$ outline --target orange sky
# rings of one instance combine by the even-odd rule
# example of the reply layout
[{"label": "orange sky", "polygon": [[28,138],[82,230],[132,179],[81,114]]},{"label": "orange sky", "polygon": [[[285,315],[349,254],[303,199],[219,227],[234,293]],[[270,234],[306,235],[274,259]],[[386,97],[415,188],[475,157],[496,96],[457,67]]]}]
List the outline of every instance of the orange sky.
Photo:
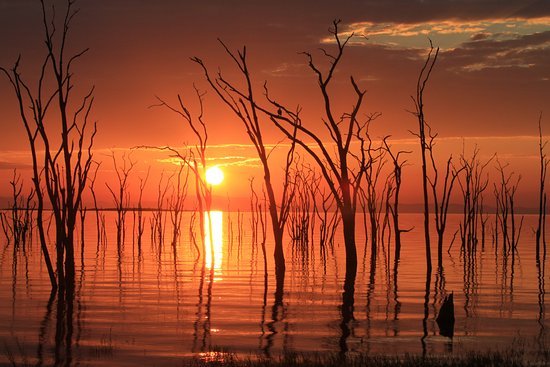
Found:
[{"label": "orange sky", "polygon": [[[267,79],[274,97],[290,106],[303,106],[304,123],[322,130],[322,114],[318,89],[301,51],[312,51],[317,60],[323,60],[318,47],[331,48],[327,31],[333,19],[341,18],[343,32],[356,32],[337,72],[332,89],[337,106],[349,107],[349,76],[353,75],[367,92],[363,113],[382,112],[372,129],[375,139],[391,133],[397,146],[411,148],[409,129],[416,129],[416,120],[407,110],[414,108],[410,99],[430,38],[442,51],[425,97],[427,118],[441,139],[438,146],[441,157],[460,153],[463,137],[469,150],[477,143],[484,157],[496,153],[523,177],[519,193],[526,203],[532,200],[536,173],[537,123],[540,111],[545,116],[550,94],[550,7],[547,1],[455,1],[437,0],[417,1],[393,0],[343,1],[281,1],[268,3],[250,0],[231,2],[216,0],[206,2],[166,0],[156,2],[121,0],[82,0],[76,3],[80,10],[71,33],[70,50],[91,49],[74,70],[78,93],[95,84],[96,89],[93,116],[98,122],[99,131],[96,143],[96,159],[106,158],[112,148],[120,152],[139,145],[159,145],[181,146],[195,142],[178,117],[162,108],[147,108],[156,102],[157,95],[173,103],[178,92],[196,108],[192,84],[207,92],[205,99],[206,117],[212,145],[209,151],[211,161],[225,166],[226,183],[215,190],[223,197],[247,197],[249,176],[261,181],[261,174],[244,130],[208,87],[199,68],[188,59],[198,55],[213,71],[220,67],[228,78],[239,77],[216,40],[220,36],[233,50],[246,44],[253,77],[259,88]],[[40,6],[34,1],[0,1],[0,64],[9,68],[21,53],[23,74],[31,81],[43,54],[42,31],[40,27]],[[3,78],[0,83],[0,194],[5,197],[11,170],[15,167],[25,169],[27,145],[12,92]],[[173,166],[158,161],[167,157],[157,152],[136,152],[135,178],[145,173],[149,164],[156,173]],[[404,190],[404,202],[414,202],[418,173],[417,154],[412,155],[405,173],[410,183]],[[281,138],[273,127],[266,127],[266,141],[275,145]],[[113,166],[106,160],[99,181],[108,181]],[[156,181],[152,178],[149,196],[154,197]],[[547,130],[547,118],[543,116],[543,128]],[[54,1],[61,8],[64,1]],[[274,161],[274,171],[281,166]]]}]

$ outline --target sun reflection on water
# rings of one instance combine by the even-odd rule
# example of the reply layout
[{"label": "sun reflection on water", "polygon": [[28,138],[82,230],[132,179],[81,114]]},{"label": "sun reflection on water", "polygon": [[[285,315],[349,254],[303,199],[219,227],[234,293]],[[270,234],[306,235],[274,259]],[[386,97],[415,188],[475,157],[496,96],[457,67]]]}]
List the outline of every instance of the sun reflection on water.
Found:
[{"label": "sun reflection on water", "polygon": [[[205,246],[206,244],[205,254],[206,266],[210,269],[221,270],[223,255],[223,211],[210,211],[209,213],[205,211]],[[213,254],[214,259],[211,258]]]}]

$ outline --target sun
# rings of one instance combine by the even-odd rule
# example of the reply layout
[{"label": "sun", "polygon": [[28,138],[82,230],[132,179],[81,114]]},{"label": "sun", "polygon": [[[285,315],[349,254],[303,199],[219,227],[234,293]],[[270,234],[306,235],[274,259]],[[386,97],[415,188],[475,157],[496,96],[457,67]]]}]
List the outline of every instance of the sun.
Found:
[{"label": "sun", "polygon": [[206,170],[205,177],[207,183],[211,185],[218,185],[222,183],[224,179],[224,174],[222,170],[217,166],[212,166]]}]

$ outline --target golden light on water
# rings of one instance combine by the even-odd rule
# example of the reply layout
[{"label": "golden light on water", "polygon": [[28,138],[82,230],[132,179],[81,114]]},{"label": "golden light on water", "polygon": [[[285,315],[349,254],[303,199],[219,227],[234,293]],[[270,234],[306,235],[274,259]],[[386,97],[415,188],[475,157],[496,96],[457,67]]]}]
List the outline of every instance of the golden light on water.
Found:
[{"label": "golden light on water", "polygon": [[[206,244],[205,255],[206,265],[209,269],[213,268],[217,270],[221,269],[223,254],[223,212],[219,211],[212,211],[205,213],[205,246]],[[214,259],[212,259],[212,254],[213,252]]]}]

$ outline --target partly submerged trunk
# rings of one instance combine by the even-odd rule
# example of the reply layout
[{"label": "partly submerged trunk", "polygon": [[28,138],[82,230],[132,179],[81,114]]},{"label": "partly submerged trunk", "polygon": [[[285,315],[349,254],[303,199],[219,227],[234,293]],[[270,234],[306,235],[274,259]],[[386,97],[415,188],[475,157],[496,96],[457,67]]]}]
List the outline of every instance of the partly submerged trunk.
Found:
[{"label": "partly submerged trunk", "polygon": [[41,248],[44,259],[46,265],[52,288],[52,292],[56,291],[58,286],[55,274],[47,246],[46,237],[43,225],[43,201],[41,193],[39,199],[38,197],[37,223],[39,234]]},{"label": "partly submerged trunk", "polygon": [[282,276],[284,280],[285,268],[286,270],[285,261],[283,247],[283,238],[284,228],[274,228],[273,233],[274,231],[275,247],[274,251],[275,271],[278,279]]},{"label": "partly submerged trunk", "polygon": [[357,270],[357,253],[355,239],[355,212],[351,206],[345,205],[342,209],[342,220],[346,258],[346,284],[354,284]]},{"label": "partly submerged trunk", "polygon": [[264,182],[269,202],[269,214],[270,214],[275,244],[274,254],[275,270],[278,279],[281,275],[284,279],[284,274],[286,269],[283,246],[284,222],[279,216],[274,190],[271,181],[271,177],[269,167],[267,163],[267,158],[261,158],[264,168]]}]

